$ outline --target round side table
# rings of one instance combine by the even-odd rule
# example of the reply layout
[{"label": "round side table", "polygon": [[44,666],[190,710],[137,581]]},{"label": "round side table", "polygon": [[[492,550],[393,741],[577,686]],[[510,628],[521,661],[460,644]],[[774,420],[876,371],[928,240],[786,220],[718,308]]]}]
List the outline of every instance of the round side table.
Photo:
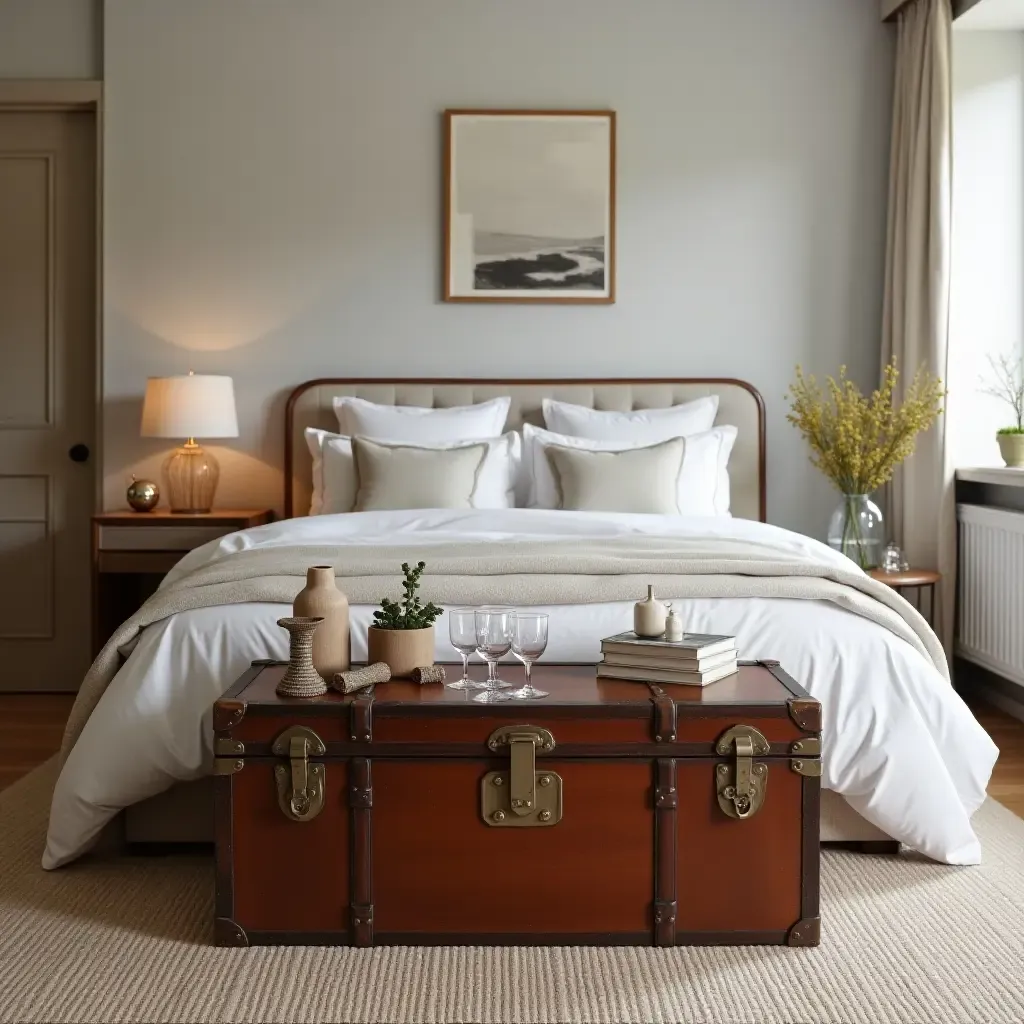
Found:
[{"label": "round side table", "polygon": [[[907,597],[906,591],[912,590],[914,594],[913,604],[926,620],[934,629],[935,596],[935,587],[941,580],[941,574],[932,570],[912,568],[902,572],[886,572],[879,568],[869,570],[868,574],[874,579],[891,587],[903,596]],[[922,604],[922,592],[928,590],[928,612],[926,616]]]}]

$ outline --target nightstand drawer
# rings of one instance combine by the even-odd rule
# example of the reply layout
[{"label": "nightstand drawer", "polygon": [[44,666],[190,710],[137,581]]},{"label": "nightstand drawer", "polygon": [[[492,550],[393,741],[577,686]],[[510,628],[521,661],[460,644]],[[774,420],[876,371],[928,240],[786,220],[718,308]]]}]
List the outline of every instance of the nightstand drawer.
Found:
[{"label": "nightstand drawer", "polygon": [[98,548],[102,551],[189,551],[211,541],[235,532],[235,528],[219,526],[180,525],[173,524],[165,526],[161,525],[145,526],[98,526]]}]

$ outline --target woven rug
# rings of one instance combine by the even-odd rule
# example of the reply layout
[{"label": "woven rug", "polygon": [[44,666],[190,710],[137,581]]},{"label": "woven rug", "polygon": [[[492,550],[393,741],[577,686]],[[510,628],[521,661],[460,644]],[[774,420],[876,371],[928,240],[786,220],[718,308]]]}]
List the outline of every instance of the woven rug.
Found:
[{"label": "woven rug", "polygon": [[819,949],[755,948],[382,948],[370,950],[295,948],[218,949],[211,946],[213,861],[204,855],[87,860],[50,874],[38,867],[55,767],[50,762],[0,794],[0,1020],[44,1022],[619,1022],[708,1022],[736,1024],[848,1024],[1013,1022],[1024,1021],[1024,821],[990,800],[976,817],[986,861],[976,869],[938,866],[912,856],[877,857],[826,851],[823,863],[823,943]]}]

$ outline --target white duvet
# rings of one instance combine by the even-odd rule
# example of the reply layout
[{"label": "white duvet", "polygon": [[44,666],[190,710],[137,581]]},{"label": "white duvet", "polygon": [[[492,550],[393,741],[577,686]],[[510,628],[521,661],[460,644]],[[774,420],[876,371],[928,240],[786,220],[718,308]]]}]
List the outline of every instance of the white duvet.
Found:
[{"label": "white duvet", "polygon": [[[997,749],[938,670],[905,641],[881,626],[833,604],[802,600],[745,598],[676,600],[687,630],[737,634],[742,658],[775,658],[823,703],[823,786],[841,793],[858,812],[888,834],[935,859],[954,864],[977,864],[982,852],[969,820],[983,800]],[[180,781],[196,779],[209,771],[212,760],[211,705],[255,658],[287,657],[287,636],[275,621],[288,611],[285,605],[253,603],[185,611],[146,628],[94,711],[63,767],[54,792],[43,867],[56,868],[84,852],[115,813]],[[189,553],[169,575],[164,585],[202,565],[244,548],[314,544],[373,545],[480,540],[573,539],[649,535],[752,539],[828,563],[851,566],[842,556],[816,541],[772,526],[746,520],[517,509],[456,511],[438,510],[359,513],[295,519],[236,533]],[[631,627],[631,602],[547,606],[551,636],[544,661],[590,663],[598,660],[600,638]],[[352,610],[353,660],[365,658],[365,632],[374,608],[356,605]],[[457,661],[443,618],[436,631],[438,660]]]}]

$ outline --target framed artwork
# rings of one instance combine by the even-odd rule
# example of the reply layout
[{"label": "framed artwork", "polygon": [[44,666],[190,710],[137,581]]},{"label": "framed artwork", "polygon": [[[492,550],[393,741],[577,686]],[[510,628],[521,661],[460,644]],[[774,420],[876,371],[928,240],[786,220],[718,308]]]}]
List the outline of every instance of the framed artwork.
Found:
[{"label": "framed artwork", "polygon": [[615,292],[615,113],[609,111],[449,110],[445,111],[445,227],[444,300],[456,302],[505,302],[612,303]]}]

